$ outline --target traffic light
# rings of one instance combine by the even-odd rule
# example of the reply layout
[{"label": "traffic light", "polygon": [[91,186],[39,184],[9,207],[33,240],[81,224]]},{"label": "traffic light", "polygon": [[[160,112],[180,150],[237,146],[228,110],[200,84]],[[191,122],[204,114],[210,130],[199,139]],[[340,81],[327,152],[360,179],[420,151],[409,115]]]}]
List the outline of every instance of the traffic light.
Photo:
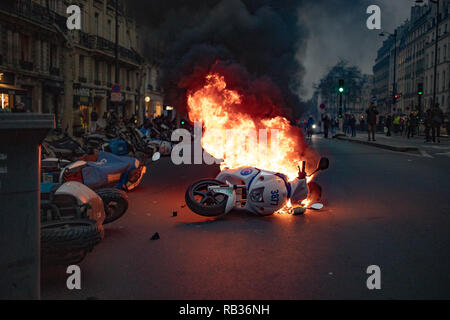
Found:
[{"label": "traffic light", "polygon": [[343,79],[339,79],[339,83],[338,90],[340,94],[344,93],[345,88],[344,87],[344,81]]},{"label": "traffic light", "polygon": [[423,83],[418,83],[418,86],[417,95],[423,95]]},{"label": "traffic light", "polygon": [[342,118],[342,108],[339,108],[338,117],[338,118]]},{"label": "traffic light", "polygon": [[185,123],[184,119],[183,121],[182,119],[180,123],[182,124],[180,125],[182,125],[186,124]]}]

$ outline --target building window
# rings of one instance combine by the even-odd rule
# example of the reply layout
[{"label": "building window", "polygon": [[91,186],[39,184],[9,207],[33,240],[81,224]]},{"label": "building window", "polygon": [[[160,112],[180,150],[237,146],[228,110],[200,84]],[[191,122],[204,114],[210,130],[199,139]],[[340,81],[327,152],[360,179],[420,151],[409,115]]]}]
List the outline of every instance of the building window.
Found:
[{"label": "building window", "polygon": [[113,40],[112,27],[112,23],[110,19],[108,19],[107,24],[107,29],[108,27],[107,33],[108,31],[107,35],[108,33],[108,39],[112,41]]},{"label": "building window", "polygon": [[57,46],[55,45],[51,45],[50,48],[50,67],[58,67],[58,53]]},{"label": "building window", "polygon": [[128,48],[131,48],[132,47],[131,40],[130,31],[128,30],[126,31],[128,46]]},{"label": "building window", "polygon": [[439,82],[439,77],[440,79],[439,74],[440,73],[437,73],[436,84],[436,89],[438,92],[439,87],[438,89]]},{"label": "building window", "polygon": [[80,55],[79,58],[79,77],[84,77],[84,69],[85,71],[84,65],[85,61],[83,60],[85,60],[83,55]]},{"label": "building window", "polygon": [[99,61],[97,60],[95,60],[94,65],[94,79],[95,81],[99,81],[100,79],[99,74],[100,76],[100,72]]},{"label": "building window", "polygon": [[49,0],[48,3],[50,10],[55,11],[57,11],[57,0]]},{"label": "building window", "polygon": [[98,35],[99,35],[99,14],[97,13],[96,12],[94,16],[94,20],[95,34]]},{"label": "building window", "polygon": [[30,37],[22,34],[20,34],[20,57],[21,61],[27,61],[27,62],[31,60],[30,53]]},{"label": "building window", "polygon": [[107,82],[110,82],[111,84],[112,80],[112,69],[111,64],[108,64],[107,67]]}]

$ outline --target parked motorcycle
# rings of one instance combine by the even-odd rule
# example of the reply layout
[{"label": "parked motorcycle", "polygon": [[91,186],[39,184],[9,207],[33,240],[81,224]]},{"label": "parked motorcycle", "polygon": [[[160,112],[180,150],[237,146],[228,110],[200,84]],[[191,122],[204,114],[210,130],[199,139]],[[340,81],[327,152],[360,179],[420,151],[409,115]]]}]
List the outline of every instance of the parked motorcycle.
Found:
[{"label": "parked motorcycle", "polygon": [[311,182],[307,183],[307,178],[319,171],[327,169],[330,161],[326,158],[321,158],[317,168],[313,173],[307,175],[305,169],[307,163],[303,162],[297,178],[290,182],[284,174],[259,169],[254,167],[243,167],[232,169],[226,169],[220,172],[215,179],[203,179],[193,183],[188,188],[185,194],[186,203],[191,210],[199,215],[211,217],[224,215],[234,209],[240,209],[252,212],[264,216],[270,215],[284,207],[290,199],[292,205],[297,206],[304,200],[308,199],[312,202],[316,202],[320,200],[321,196],[321,188],[316,182]]},{"label": "parked motorcycle", "polygon": [[103,224],[105,220],[105,212],[102,198],[96,193],[83,184],[76,182],[69,182],[64,184],[45,183],[41,183],[41,243],[42,259],[44,263],[48,262],[60,264],[71,264],[78,263],[83,260],[87,253],[92,251],[94,247],[103,239],[104,235]]},{"label": "parked motorcycle", "polygon": [[92,153],[92,150],[90,148],[86,148],[73,138],[67,135],[62,136],[57,136],[47,137],[42,144],[43,155],[49,157],[55,157],[69,160],[73,160],[77,158],[86,154]]},{"label": "parked motorcycle", "polygon": [[[85,184],[94,190],[105,187],[113,187],[127,191],[135,189],[140,183],[147,169],[146,165],[142,162],[134,158],[123,156],[117,156],[113,154],[101,151],[98,155],[86,156],[77,161],[73,162],[56,158],[48,158],[41,161],[42,171],[42,181],[47,182],[56,182],[63,183],[67,181],[77,181]],[[151,160],[155,161],[159,159],[159,153],[155,153]]]}]

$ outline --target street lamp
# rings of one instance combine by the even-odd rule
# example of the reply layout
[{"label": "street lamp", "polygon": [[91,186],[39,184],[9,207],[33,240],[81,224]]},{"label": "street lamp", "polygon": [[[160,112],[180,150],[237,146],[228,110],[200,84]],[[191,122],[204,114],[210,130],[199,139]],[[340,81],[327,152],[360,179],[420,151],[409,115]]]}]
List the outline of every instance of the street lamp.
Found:
[{"label": "street lamp", "polygon": [[[434,61],[434,75],[433,96],[433,102],[432,106],[436,105],[436,99],[437,79],[437,73],[438,45],[438,34],[439,28],[438,30],[439,22],[439,14],[440,0],[429,0],[429,2],[436,4],[436,8],[435,27],[435,45],[434,56],[435,54]],[[422,0],[415,0],[416,4],[422,4],[425,2]]]},{"label": "street lamp", "polygon": [[[392,100],[392,104],[395,104],[396,102],[395,95],[396,97],[396,68],[397,44],[397,28],[393,34],[383,31],[379,34],[382,37],[386,35],[393,36],[394,38],[394,61],[393,80],[393,87]],[[419,1],[421,0],[417,0]]]}]

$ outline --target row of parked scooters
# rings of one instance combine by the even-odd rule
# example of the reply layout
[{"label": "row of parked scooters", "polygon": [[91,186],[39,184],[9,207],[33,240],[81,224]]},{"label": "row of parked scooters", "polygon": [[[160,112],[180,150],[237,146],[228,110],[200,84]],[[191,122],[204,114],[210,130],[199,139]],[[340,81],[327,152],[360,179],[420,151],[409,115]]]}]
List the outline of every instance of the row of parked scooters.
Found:
[{"label": "row of parked scooters", "polygon": [[128,208],[128,199],[127,192],[134,190],[139,186],[150,162],[158,160],[161,155],[169,155],[172,147],[170,142],[152,137],[148,129],[137,127],[134,123],[126,124],[113,123],[102,132],[87,134],[80,139],[53,133],[44,140],[41,147],[41,250],[43,264],[68,264],[79,263],[104,237],[103,225],[115,221],[124,215]]}]

